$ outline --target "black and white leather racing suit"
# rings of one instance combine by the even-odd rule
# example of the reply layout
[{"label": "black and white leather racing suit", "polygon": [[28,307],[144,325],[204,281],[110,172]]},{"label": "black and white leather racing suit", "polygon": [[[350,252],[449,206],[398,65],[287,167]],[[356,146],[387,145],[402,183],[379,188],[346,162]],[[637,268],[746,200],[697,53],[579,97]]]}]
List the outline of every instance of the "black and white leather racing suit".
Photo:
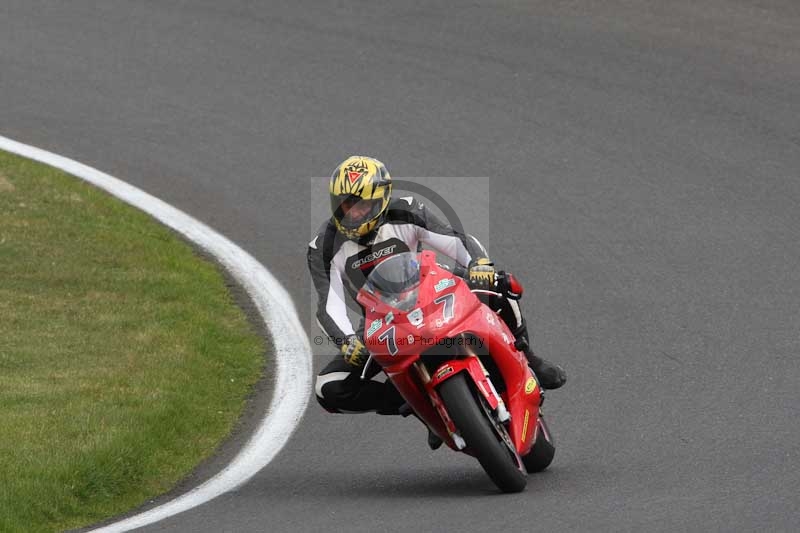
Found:
[{"label": "black and white leather racing suit", "polygon": [[[322,225],[317,235],[309,244],[307,258],[311,276],[318,296],[317,321],[323,332],[338,349],[349,335],[363,335],[363,326],[356,330],[348,316],[346,298],[353,302],[357,293],[374,267],[388,256],[403,252],[422,250],[422,244],[466,267],[473,257],[487,257],[486,251],[475,237],[458,232],[440,220],[419,201],[410,196],[393,200],[390,204],[385,220],[374,232],[358,241],[348,240],[339,233],[331,219]],[[395,414],[403,401],[391,384],[373,379],[380,371],[377,365],[371,365],[373,372],[367,375],[368,379],[360,379],[364,367],[356,367],[344,361],[338,353],[317,375],[315,390],[317,399],[323,407],[332,412],[353,412],[376,411],[382,414]],[[517,302],[506,299],[505,310],[499,313],[514,333],[523,325]]]}]

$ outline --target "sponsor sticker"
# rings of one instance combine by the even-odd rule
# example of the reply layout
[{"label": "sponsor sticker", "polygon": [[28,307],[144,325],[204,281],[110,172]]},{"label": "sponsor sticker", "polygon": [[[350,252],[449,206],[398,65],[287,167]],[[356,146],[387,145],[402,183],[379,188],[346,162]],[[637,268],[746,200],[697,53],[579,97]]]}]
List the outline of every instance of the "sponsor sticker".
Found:
[{"label": "sponsor sticker", "polygon": [[415,326],[419,326],[422,325],[424,316],[422,310],[418,308],[411,311],[408,316],[409,323]]},{"label": "sponsor sticker", "polygon": [[436,379],[439,379],[447,375],[452,373],[454,370],[452,366],[446,366],[438,370],[435,376]]},{"label": "sponsor sticker", "polygon": [[382,327],[383,323],[382,319],[375,319],[371,324],[367,331],[367,336],[368,338]]},{"label": "sponsor sticker", "polygon": [[440,280],[434,287],[436,293],[440,292],[450,287],[453,287],[456,283],[453,278],[448,278]]},{"label": "sponsor sticker", "polygon": [[529,377],[525,384],[525,394],[529,394],[533,393],[537,386],[536,381],[533,377]]},{"label": "sponsor sticker", "polygon": [[390,311],[385,317],[387,327],[394,319],[394,317],[393,312]]},{"label": "sponsor sticker", "polygon": [[522,430],[521,439],[523,442],[526,440],[529,421],[529,416],[530,414],[528,410],[525,411],[523,426]]}]

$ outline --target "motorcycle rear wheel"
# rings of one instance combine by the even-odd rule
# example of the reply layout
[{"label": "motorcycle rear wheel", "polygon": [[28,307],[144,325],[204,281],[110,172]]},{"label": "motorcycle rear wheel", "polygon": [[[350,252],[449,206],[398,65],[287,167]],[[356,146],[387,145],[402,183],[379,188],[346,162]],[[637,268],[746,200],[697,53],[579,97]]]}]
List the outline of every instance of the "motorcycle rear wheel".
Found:
[{"label": "motorcycle rear wheel", "polygon": [[498,429],[487,417],[479,402],[484,401],[480,396],[473,394],[463,372],[445,381],[438,387],[438,391],[446,407],[448,413],[468,447],[474,454],[485,471],[501,491],[508,493],[523,491],[527,483],[526,474],[518,466],[514,455],[497,431],[505,431],[502,426]]}]

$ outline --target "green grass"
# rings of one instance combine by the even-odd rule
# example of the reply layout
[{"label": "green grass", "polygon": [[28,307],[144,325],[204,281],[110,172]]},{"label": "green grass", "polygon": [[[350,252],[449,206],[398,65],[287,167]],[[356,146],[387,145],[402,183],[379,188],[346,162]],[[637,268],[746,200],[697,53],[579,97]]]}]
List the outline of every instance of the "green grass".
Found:
[{"label": "green grass", "polygon": [[82,526],[124,512],[173,487],[228,436],[243,408],[246,396],[262,372],[264,346],[230,296],[219,269],[196,255],[191,247],[147,216],[83,182],[51,168],[0,152],[0,532],[54,531]]}]

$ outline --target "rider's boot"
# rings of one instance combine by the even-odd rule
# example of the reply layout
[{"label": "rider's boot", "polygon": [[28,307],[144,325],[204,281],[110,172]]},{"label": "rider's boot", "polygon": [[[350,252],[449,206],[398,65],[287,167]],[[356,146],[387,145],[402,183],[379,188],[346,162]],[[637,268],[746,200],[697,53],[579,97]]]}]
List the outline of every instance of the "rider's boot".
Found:
[{"label": "rider's boot", "polygon": [[515,348],[523,352],[540,385],[544,389],[556,389],[564,385],[566,381],[566,373],[563,368],[548,361],[538,356],[532,351],[528,338],[527,325],[523,319],[522,325],[514,332],[515,338]]}]

